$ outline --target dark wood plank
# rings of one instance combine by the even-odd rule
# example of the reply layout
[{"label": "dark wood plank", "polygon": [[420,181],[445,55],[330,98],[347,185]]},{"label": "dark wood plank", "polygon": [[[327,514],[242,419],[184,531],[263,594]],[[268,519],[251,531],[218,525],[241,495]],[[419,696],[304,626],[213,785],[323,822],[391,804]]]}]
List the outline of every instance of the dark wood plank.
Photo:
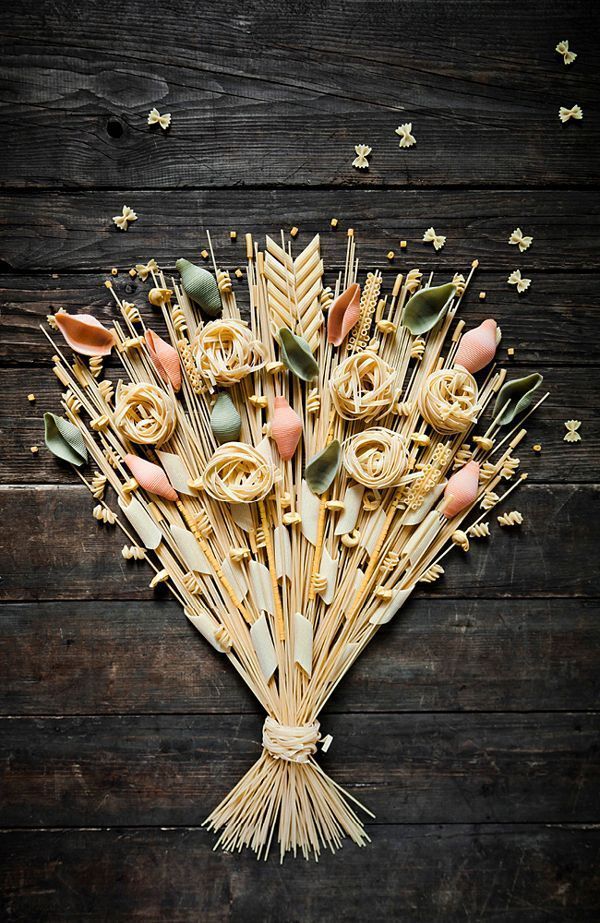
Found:
[{"label": "dark wood plank", "polygon": [[142,920],[183,923],[279,923],[283,920],[299,923],[353,923],[369,919],[400,920],[404,923],[481,920],[490,923],[586,923],[597,920],[600,885],[598,871],[599,829],[590,825],[574,826],[486,824],[449,826],[425,825],[369,827],[373,842],[362,851],[349,844],[338,855],[324,854],[317,868],[311,863],[289,860],[280,868],[275,856],[265,864],[248,855],[213,852],[211,836],[198,828],[12,831],[0,833],[5,857],[1,874],[7,920],[68,921]]},{"label": "dark wood plank", "polygon": [[[536,713],[528,714],[453,714],[321,715],[321,726],[334,736],[333,748],[319,760],[325,771],[376,814],[378,823],[585,822],[596,816],[600,791],[599,716],[592,713]],[[3,826],[198,825],[260,755],[262,717],[235,715],[133,715],[0,719],[3,758],[0,767],[3,796],[0,818]]]},{"label": "dark wood plank", "polygon": [[[464,270],[477,257],[484,268],[508,273],[519,266],[526,275],[544,268],[577,272],[600,269],[600,252],[596,244],[600,223],[600,195],[596,192],[509,191],[445,190],[440,191],[334,190],[237,190],[213,191],[92,191],[82,194],[40,194],[8,193],[2,197],[4,213],[0,227],[3,268],[21,272],[99,269],[107,273],[112,266],[127,268],[141,259],[153,257],[166,268],[173,267],[178,256],[196,259],[205,243],[204,229],[210,229],[218,253],[229,263],[244,262],[243,232],[252,231],[257,237],[296,225],[301,229],[296,246],[306,245],[317,231],[324,234],[323,250],[326,266],[343,264],[348,226],[355,227],[362,266],[387,266],[386,253],[406,238],[409,248],[396,261],[397,271],[417,265],[423,270],[441,269]],[[522,255],[506,242],[516,224],[534,236],[534,244]],[[139,218],[126,233],[118,230],[110,220],[126,203],[137,211]],[[448,241],[440,252],[422,243],[423,232],[432,224]],[[339,217],[339,231],[329,231],[330,216]],[[231,246],[228,231],[238,229],[238,244]],[[528,297],[519,299],[513,288],[515,311]]]},{"label": "dark wood plank", "polygon": [[[516,348],[515,364],[528,363],[545,371],[549,364],[587,365],[600,363],[600,343],[596,337],[590,337],[590,330],[600,322],[599,274],[553,273],[537,272],[529,292],[519,298],[506,281],[507,273],[479,270],[465,296],[461,313],[469,325],[478,323],[486,317],[494,316],[502,327],[504,339],[503,347],[511,345]],[[0,319],[0,360],[6,363],[31,366],[49,365],[51,350],[39,329],[47,315],[62,306],[71,313],[87,310],[109,324],[116,316],[115,303],[103,284],[106,273],[78,274],[0,275],[0,302],[6,307]],[[120,298],[137,303],[148,325],[156,326],[159,322],[157,313],[146,300],[149,284],[131,280],[124,268],[113,281]],[[430,257],[418,248],[413,248],[409,258],[403,259],[397,270],[384,267],[384,290],[389,293],[397,271],[406,271],[407,266],[430,264]],[[245,281],[236,285],[236,297],[243,310],[249,303]],[[221,248],[219,252],[230,270],[238,264],[233,261],[231,248]],[[324,237],[323,248],[327,252],[330,246],[330,238]],[[335,273],[328,273],[325,282],[334,283]],[[488,294],[483,303],[478,297],[482,290]],[[364,273],[370,268],[370,263],[364,263]],[[506,358],[502,347],[498,356]],[[456,265],[464,266],[463,256]]]},{"label": "dark wood plank", "polygon": [[[1,529],[6,547],[0,596],[7,601],[67,599],[149,599],[156,593],[148,588],[150,572],[144,565],[132,568],[119,554],[125,540],[119,530],[99,524],[91,515],[92,501],[84,486],[53,486],[0,488]],[[584,597],[597,595],[597,566],[592,549],[598,546],[600,485],[541,485],[531,484],[520,489],[508,508],[520,508],[526,520],[521,528],[500,529],[491,515],[493,539],[475,543],[467,556],[454,549],[445,561],[446,575],[429,590],[433,595],[456,597]]]},{"label": "dark wood plank", "polygon": [[[351,671],[328,706],[328,713],[356,712],[589,710],[597,707],[600,691],[596,652],[600,642],[600,610],[596,601],[555,600],[469,601],[432,600],[416,597],[402,610],[402,616],[379,634]],[[177,603],[166,601],[129,603],[113,602],[6,604],[0,610],[0,648],[5,666],[0,713],[10,715],[145,713],[258,713],[259,707],[227,662],[209,648],[184,618]]]},{"label": "dark wood plank", "polygon": [[[598,110],[599,80],[589,3],[577,0],[565,7],[538,0],[514,8],[464,2],[377,3],[375,10],[368,0],[350,0],[338,5],[310,3],[299,12],[295,3],[267,1],[247,4],[241,17],[236,3],[204,4],[200,20],[194,2],[155,3],[151,23],[140,0],[128,3],[128,29],[123,28],[122,5],[112,0],[101,5],[85,4],[85,15],[75,19],[63,9],[24,3],[6,9],[2,54],[4,151],[3,182],[6,186],[57,187],[153,187],[329,184],[409,187],[453,184],[534,185],[597,184]],[[580,56],[567,70],[553,48],[565,29]],[[145,124],[153,105],[173,113],[173,124],[167,136]],[[401,152],[394,129],[405,120],[412,122],[418,146]],[[356,143],[372,145],[371,170],[360,173],[351,167]],[[560,125],[558,105],[582,104],[586,116],[581,123]]]},{"label": "dark wood plank", "polygon": [[[600,451],[600,430],[595,392],[590,386],[590,375],[598,374],[595,369],[561,366],[548,368],[546,363],[527,367],[520,362],[506,360],[503,364],[514,378],[540,367],[544,374],[544,387],[550,391],[550,396],[537,413],[526,422],[528,434],[518,453],[533,482],[551,482],[555,481],[588,482],[597,480],[597,458]],[[3,371],[3,401],[0,410],[0,430],[3,434],[2,464],[0,468],[0,483],[26,483],[39,482],[63,484],[76,481],[76,477],[54,458],[43,446],[43,415],[45,411],[60,412],[61,386],[48,368],[10,368]],[[575,444],[564,443],[564,420],[574,417],[582,421],[582,442]],[[542,443],[543,451],[538,456],[531,448],[534,443]],[[31,455],[31,445],[39,445],[43,447],[37,455]],[[31,392],[37,396],[33,405],[26,396]],[[52,352],[48,345],[47,359]]]}]

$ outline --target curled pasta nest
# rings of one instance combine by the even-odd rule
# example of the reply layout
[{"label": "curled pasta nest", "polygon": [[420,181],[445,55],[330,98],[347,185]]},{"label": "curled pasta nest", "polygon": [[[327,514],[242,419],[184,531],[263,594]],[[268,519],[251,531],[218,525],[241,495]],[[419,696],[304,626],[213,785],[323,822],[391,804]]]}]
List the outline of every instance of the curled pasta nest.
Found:
[{"label": "curled pasta nest", "polygon": [[460,368],[444,369],[433,372],[426,378],[418,397],[419,410],[424,419],[440,434],[447,435],[464,431],[476,421],[480,408],[477,403],[478,393],[476,381],[470,373]]},{"label": "curled pasta nest", "polygon": [[383,416],[391,411],[395,398],[394,380],[395,376],[394,370],[379,356],[373,351],[367,349],[351,355],[341,362],[334,372],[330,385],[333,403],[339,415],[346,420],[359,419],[372,420]]},{"label": "curled pasta nest", "polygon": [[160,446],[172,436],[176,425],[175,405],[171,397],[159,387],[149,383],[129,384],[124,385],[120,383],[117,390],[114,422],[123,435],[135,444]]},{"label": "curled pasta nest", "polygon": [[365,430],[350,438],[345,445],[343,463],[347,473],[359,483],[371,489],[383,489],[398,484],[407,467],[407,456],[405,441],[401,435],[383,427],[374,427]]},{"label": "curled pasta nest", "polygon": [[262,499],[269,493],[274,483],[274,468],[257,449],[249,445],[237,442],[229,442],[217,448],[209,460],[202,478],[203,487],[211,497],[222,502],[248,503]]},{"label": "curled pasta nest", "polygon": [[229,387],[234,385],[264,365],[264,354],[261,344],[257,341],[248,325],[242,321],[227,319],[218,319],[205,325],[192,341],[192,351],[195,358],[197,368],[203,378],[213,384]]}]

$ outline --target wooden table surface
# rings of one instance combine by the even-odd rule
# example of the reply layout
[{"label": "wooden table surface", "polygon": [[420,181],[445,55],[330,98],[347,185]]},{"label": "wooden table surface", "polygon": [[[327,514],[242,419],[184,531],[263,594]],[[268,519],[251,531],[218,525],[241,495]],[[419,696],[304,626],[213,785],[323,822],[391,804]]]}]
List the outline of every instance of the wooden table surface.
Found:
[{"label": "wooden table surface", "polygon": [[[2,567],[0,736],[3,919],[37,921],[597,921],[599,915],[598,592],[598,376],[600,371],[599,15],[589,0],[508,3],[488,0],[13,1],[2,6],[1,282],[4,307],[0,351],[2,374]],[[540,369],[551,392],[519,453],[531,476],[517,503],[526,517],[521,531],[499,531],[465,558],[453,557],[444,580],[419,596],[377,637],[325,712],[323,724],[335,743],[321,762],[333,777],[377,813],[363,851],[350,844],[315,864],[212,852],[213,837],[200,827],[206,815],[259,754],[261,713],[227,663],[214,656],[178,611],[178,606],[148,589],[148,572],[120,559],[121,538],[92,520],[90,498],[75,478],[43,450],[31,456],[30,445],[43,443],[41,414],[59,407],[49,352],[38,328],[48,312],[89,309],[99,317],[114,316],[104,282],[111,267],[119,268],[116,286],[134,300],[141,287],[126,274],[133,261],[197,255],[206,227],[231,268],[243,261],[243,245],[229,243],[228,229],[275,232],[300,227],[299,243],[321,230],[327,267],[335,267],[344,255],[345,227],[355,227],[363,267],[389,273],[416,265],[422,269],[463,270],[474,257],[482,264],[466,307],[469,321],[493,314],[501,325],[518,374]],[[125,235],[110,223],[123,204],[133,207],[140,217]],[[521,256],[506,240],[516,225],[533,235],[534,245]],[[374,147],[368,173],[352,169],[353,149],[358,142]],[[173,113],[167,134],[145,124],[150,107]],[[396,125],[412,121],[417,147],[399,151]],[[438,255],[420,242],[428,225],[448,236]],[[521,298],[505,281],[515,267],[533,280]],[[563,443],[563,420],[581,419],[582,443]],[[581,104],[584,120],[561,125],[558,107]],[[579,53],[569,68],[553,50],[561,38]],[[384,255],[409,241],[392,270]],[[339,217],[341,233],[328,231],[329,217]]]}]

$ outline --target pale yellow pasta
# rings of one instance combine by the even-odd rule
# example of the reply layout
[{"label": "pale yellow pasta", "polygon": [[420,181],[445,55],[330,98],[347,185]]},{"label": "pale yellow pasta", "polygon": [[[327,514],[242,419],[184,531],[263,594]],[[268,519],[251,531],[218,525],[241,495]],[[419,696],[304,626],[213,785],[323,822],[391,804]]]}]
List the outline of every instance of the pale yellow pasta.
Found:
[{"label": "pale yellow pasta", "polygon": [[405,441],[400,434],[383,427],[374,427],[362,431],[349,439],[344,446],[343,462],[346,472],[359,483],[374,490],[381,490],[398,484],[406,470],[407,464],[407,455]]},{"label": "pale yellow pasta", "polygon": [[132,442],[142,445],[155,445],[159,447],[173,435],[176,423],[175,407],[172,398],[158,386],[146,383],[124,385],[120,383],[117,389],[114,423],[123,435]]},{"label": "pale yellow pasta", "polygon": [[236,442],[229,442],[219,447],[209,460],[202,477],[204,488],[211,497],[222,502],[248,503],[262,499],[270,492],[274,483],[274,468],[259,451],[250,445]]},{"label": "pale yellow pasta", "polygon": [[335,370],[330,383],[332,400],[336,410],[341,417],[348,420],[357,419],[371,420],[379,418],[389,413],[396,398],[395,386],[395,372],[382,358],[369,349],[346,357]]},{"label": "pale yellow pasta", "polygon": [[480,408],[477,402],[478,393],[476,381],[470,373],[460,368],[453,369],[441,369],[430,374],[425,381],[418,397],[419,410],[424,419],[440,434],[449,434],[463,432],[476,422]]},{"label": "pale yellow pasta", "polygon": [[194,338],[191,345],[197,368],[202,378],[212,385],[219,384],[225,387],[232,386],[241,381],[252,372],[261,368],[264,364],[264,350],[247,324],[243,321],[226,319],[219,319],[206,324]]},{"label": "pale yellow pasta", "polygon": [[94,508],[92,512],[93,517],[100,522],[110,525],[115,525],[118,516],[110,509],[98,503]]},{"label": "pale yellow pasta", "polygon": [[503,514],[497,517],[499,525],[504,527],[508,527],[522,524],[523,520],[522,514],[519,511],[515,510]]}]

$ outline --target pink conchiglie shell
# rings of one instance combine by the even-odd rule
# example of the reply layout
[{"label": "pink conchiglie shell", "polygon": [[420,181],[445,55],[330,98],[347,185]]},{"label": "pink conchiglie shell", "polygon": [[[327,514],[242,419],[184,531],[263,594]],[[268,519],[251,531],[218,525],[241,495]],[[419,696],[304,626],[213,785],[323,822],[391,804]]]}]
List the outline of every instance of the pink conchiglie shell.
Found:
[{"label": "pink conchiglie shell", "polygon": [[497,332],[497,325],[494,319],[485,319],[480,326],[465,333],[460,342],[456,355],[455,364],[460,365],[471,373],[477,372],[490,363],[496,354],[497,344],[496,340]]},{"label": "pink conchiglie shell", "polygon": [[360,287],[357,283],[353,283],[333,301],[329,309],[327,327],[328,342],[336,346],[340,345],[357,322],[360,316]]},{"label": "pink conchiglie shell", "polygon": [[445,502],[442,509],[443,514],[448,518],[452,518],[472,503],[477,498],[479,478],[479,463],[471,461],[450,477],[444,491]]},{"label": "pink conchiglie shell", "polygon": [[147,329],[145,339],[147,347],[153,362],[160,376],[164,382],[171,383],[175,391],[179,391],[181,384],[181,370],[180,359],[176,349],[151,330]]},{"label": "pink conchiglie shell", "polygon": [[133,454],[127,454],[124,459],[133,476],[141,487],[149,492],[157,495],[171,501],[177,501],[178,495],[170,483],[163,469],[157,465]]},{"label": "pink conchiglie shell", "polygon": [[275,397],[273,417],[271,423],[271,435],[275,442],[280,456],[284,460],[290,460],[294,454],[302,433],[303,425],[299,416],[292,408],[285,397]]},{"label": "pink conchiglie shell", "polygon": [[65,312],[58,312],[54,317],[58,327],[68,345],[77,353],[88,356],[104,356],[109,355],[116,341],[113,332],[104,327],[95,317],[86,314],[72,315]]}]

